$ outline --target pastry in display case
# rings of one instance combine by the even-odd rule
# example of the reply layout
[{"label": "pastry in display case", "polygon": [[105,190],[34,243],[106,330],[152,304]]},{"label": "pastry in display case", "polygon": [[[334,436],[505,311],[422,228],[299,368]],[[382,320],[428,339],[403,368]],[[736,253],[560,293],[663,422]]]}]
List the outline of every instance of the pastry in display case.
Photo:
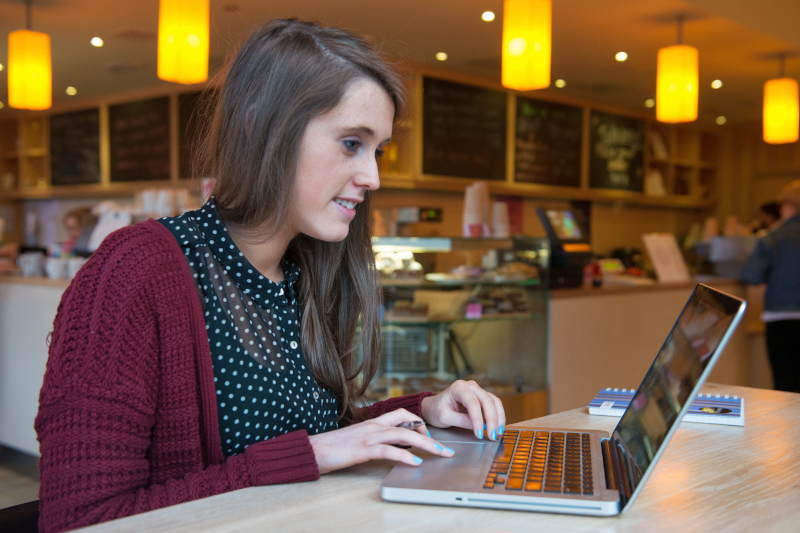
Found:
[{"label": "pastry in display case", "polygon": [[440,392],[456,379],[471,379],[503,400],[509,423],[547,414],[547,306],[549,247],[548,240],[528,237],[494,238],[374,237],[373,249],[383,289],[381,360],[379,370],[366,394],[372,401],[423,391]]}]

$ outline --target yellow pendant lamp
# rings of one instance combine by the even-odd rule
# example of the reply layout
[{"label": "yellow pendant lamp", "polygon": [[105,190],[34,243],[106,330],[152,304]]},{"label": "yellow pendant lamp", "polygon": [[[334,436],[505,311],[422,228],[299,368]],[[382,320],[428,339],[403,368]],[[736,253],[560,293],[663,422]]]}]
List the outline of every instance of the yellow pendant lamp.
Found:
[{"label": "yellow pendant lamp", "polygon": [[678,19],[678,45],[661,48],[658,52],[656,104],[656,117],[658,121],[668,123],[678,123],[696,121],[698,114],[698,92],[699,88],[698,71],[698,50],[694,47],[681,44],[682,38],[682,19]]},{"label": "yellow pendant lamp", "polygon": [[162,80],[186,84],[200,83],[208,79],[209,35],[209,0],[160,0],[158,42],[158,60],[157,75]]},{"label": "yellow pendant lamp", "polygon": [[552,16],[552,0],[505,0],[504,7],[502,47],[502,85],[508,88],[523,91],[545,88],[550,85]]},{"label": "yellow pendant lamp", "polygon": [[781,56],[781,72],[779,78],[767,81],[764,86],[763,121],[763,138],[765,142],[772,144],[779,144],[792,143],[798,141],[800,131],[800,106],[798,100],[798,81],[784,76],[784,66],[785,56]]},{"label": "yellow pendant lamp", "polygon": [[30,30],[31,24],[31,0],[26,0],[26,25],[27,29],[10,32],[8,40],[8,102],[10,107],[21,109],[42,110],[49,109],[52,104],[52,79],[50,38],[47,34]]}]

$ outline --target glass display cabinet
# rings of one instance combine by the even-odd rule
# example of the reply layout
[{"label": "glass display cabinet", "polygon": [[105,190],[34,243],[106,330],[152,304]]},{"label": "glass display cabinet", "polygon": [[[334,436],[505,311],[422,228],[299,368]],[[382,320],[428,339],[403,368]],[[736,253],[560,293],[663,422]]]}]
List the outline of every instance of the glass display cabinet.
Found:
[{"label": "glass display cabinet", "polygon": [[523,237],[501,238],[446,238],[374,237],[373,249],[383,288],[384,304],[382,308],[382,344],[380,368],[368,391],[369,399],[376,400],[428,390],[438,393],[456,379],[471,379],[502,399],[509,423],[546,415],[548,410],[547,347],[547,321],[549,245],[546,239]]}]

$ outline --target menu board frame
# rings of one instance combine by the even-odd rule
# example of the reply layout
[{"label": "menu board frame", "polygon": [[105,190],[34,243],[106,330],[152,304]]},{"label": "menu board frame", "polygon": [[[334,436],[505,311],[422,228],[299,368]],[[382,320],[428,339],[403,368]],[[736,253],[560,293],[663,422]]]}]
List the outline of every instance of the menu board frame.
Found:
[{"label": "menu board frame", "polygon": [[119,104],[109,106],[110,182],[169,181],[171,177],[171,158],[170,133],[171,117],[169,95]]},{"label": "menu board frame", "polygon": [[645,170],[644,151],[646,131],[646,122],[641,119],[623,116],[592,109],[590,117],[589,189],[606,189],[621,190],[642,193],[644,189],[644,178]]},{"label": "menu board frame", "polygon": [[102,182],[100,141],[101,123],[100,109],[96,107],[82,110],[54,114],[49,117],[49,147],[51,182],[53,186],[70,185],[97,184]]}]

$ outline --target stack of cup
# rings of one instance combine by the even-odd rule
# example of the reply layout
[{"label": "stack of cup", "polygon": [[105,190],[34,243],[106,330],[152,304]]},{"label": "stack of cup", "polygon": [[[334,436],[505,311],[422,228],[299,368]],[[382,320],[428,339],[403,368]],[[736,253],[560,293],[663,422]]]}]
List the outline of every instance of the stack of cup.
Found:
[{"label": "stack of cup", "polygon": [[508,205],[506,202],[498,201],[493,202],[492,217],[492,234],[494,237],[503,238],[509,237],[509,220]]},{"label": "stack of cup", "polygon": [[476,181],[465,189],[465,195],[463,215],[463,235],[466,237],[487,237],[491,236],[488,224],[488,217],[489,201],[488,188],[485,182],[481,181]]}]

